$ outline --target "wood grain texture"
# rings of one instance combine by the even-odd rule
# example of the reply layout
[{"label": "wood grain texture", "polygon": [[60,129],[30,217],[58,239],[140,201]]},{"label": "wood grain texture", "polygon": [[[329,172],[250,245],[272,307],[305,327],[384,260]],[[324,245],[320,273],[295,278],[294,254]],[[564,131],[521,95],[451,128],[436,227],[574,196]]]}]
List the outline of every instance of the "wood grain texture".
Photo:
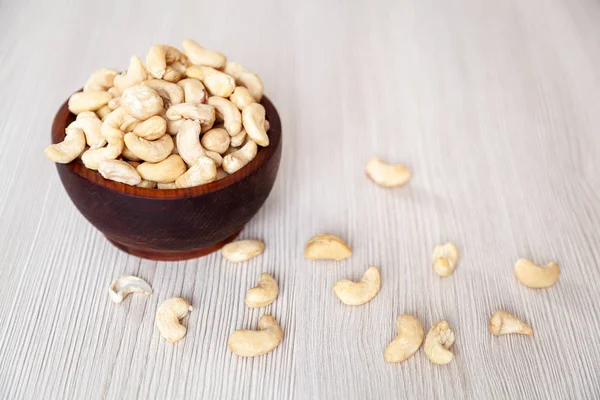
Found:
[{"label": "wood grain texture", "polygon": [[[187,0],[165,7],[163,2],[78,2],[0,1],[0,79],[3,101],[0,111],[0,170],[3,174],[0,213],[0,398],[157,398],[333,398],[466,398],[591,399],[600,397],[600,302],[600,132],[600,2],[593,0],[467,0],[198,2]],[[56,107],[98,67],[124,68],[131,54],[143,55],[153,43],[178,43],[189,36],[259,72],[280,114],[285,138],[280,172],[273,193],[240,237],[264,239],[266,253],[244,264],[230,264],[216,254],[182,263],[145,262],[115,249],[74,208],[60,184],[54,167],[43,155]],[[438,320],[447,319],[456,333],[455,360],[445,367],[432,365],[422,351],[401,365],[385,364],[382,351],[395,334],[394,320],[399,313],[414,313],[428,330]],[[227,338],[234,329],[254,327],[265,310],[275,316],[286,333],[281,346],[268,356],[242,360],[227,351]],[[161,339],[153,323],[157,304],[170,296],[183,296],[193,304],[186,339],[175,345]],[[330,287],[340,278],[358,278],[370,263],[380,267],[383,288],[375,299],[362,307],[348,308],[336,299]],[[519,285],[511,270],[518,257],[560,262],[563,273],[553,289],[536,291]],[[373,155],[408,164],[415,173],[409,187],[383,190],[364,178],[363,164]],[[347,239],[355,254],[343,262],[308,262],[302,258],[302,246],[313,234],[326,230]],[[535,337],[491,337],[486,320],[499,307],[518,314],[535,328]],[[123,273],[140,275],[156,290],[152,297],[134,296],[119,305],[110,304],[106,290],[111,280]],[[262,271],[274,274],[281,288],[278,300],[265,309],[246,309],[243,297]],[[440,280],[432,271],[429,258],[435,244],[448,240],[457,244],[463,255],[453,276]]]}]

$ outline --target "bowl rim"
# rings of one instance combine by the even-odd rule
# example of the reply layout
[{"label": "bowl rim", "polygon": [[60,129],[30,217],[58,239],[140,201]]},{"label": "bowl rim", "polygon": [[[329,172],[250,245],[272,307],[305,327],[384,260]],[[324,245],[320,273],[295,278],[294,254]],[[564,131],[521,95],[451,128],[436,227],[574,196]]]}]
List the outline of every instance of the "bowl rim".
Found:
[{"label": "bowl rim", "polygon": [[[57,168],[64,167],[67,171],[95,184],[96,186],[126,195],[134,197],[164,199],[179,199],[199,196],[219,191],[231,185],[238,183],[253,174],[267,163],[275,154],[281,143],[281,123],[279,115],[274,105],[267,97],[263,96],[260,102],[264,107],[266,112],[266,118],[270,124],[270,128],[267,133],[270,141],[269,146],[259,149],[256,157],[241,169],[226,177],[209,183],[189,188],[171,189],[152,189],[133,186],[103,178],[101,174],[86,167],[79,158],[67,164],[56,164]],[[75,119],[75,115],[68,110],[68,98],[58,110],[54,118],[52,125],[51,140],[53,144],[61,142],[65,136],[65,129],[69,123]]]}]

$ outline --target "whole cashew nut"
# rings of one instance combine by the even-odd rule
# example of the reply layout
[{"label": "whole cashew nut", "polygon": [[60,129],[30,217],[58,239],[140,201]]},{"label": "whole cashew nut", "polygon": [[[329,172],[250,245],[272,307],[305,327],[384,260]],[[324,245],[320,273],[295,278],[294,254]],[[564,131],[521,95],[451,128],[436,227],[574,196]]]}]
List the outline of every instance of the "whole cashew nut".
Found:
[{"label": "whole cashew nut", "polygon": [[217,168],[221,166],[223,161],[223,157],[218,153],[213,151],[207,150],[205,152],[207,157],[209,157],[213,161]]},{"label": "whole cashew nut", "polygon": [[243,86],[237,86],[232,94],[230,95],[229,100],[241,111],[247,106],[252,103],[257,102],[256,101],[247,88]]},{"label": "whole cashew nut", "polygon": [[393,341],[389,343],[384,352],[384,360],[390,363],[397,363],[402,362],[412,357],[419,350],[424,338],[424,331],[421,322],[413,316],[405,314],[402,314],[396,319],[397,335]]},{"label": "whole cashew nut", "polygon": [[527,324],[514,315],[505,311],[499,310],[492,315],[489,320],[489,327],[490,331],[493,335],[497,336],[515,333],[527,335],[533,335],[533,329]]},{"label": "whole cashew nut", "polygon": [[242,168],[255,158],[258,151],[256,143],[252,140],[248,140],[244,146],[238,150],[226,155],[223,159],[222,167],[227,173],[232,174]]},{"label": "whole cashew nut", "polygon": [[205,66],[193,65],[187,68],[186,73],[189,78],[199,79],[204,85],[211,95],[223,97],[229,97],[233,92],[236,86],[235,79],[231,76],[216,69]]},{"label": "whole cashew nut", "polygon": [[147,72],[142,62],[138,56],[133,56],[130,61],[126,74],[118,75],[114,77],[114,85],[117,94],[121,94],[128,88],[139,84],[146,80],[148,76]]},{"label": "whole cashew nut", "polygon": [[259,145],[265,147],[269,145],[269,138],[265,129],[265,110],[263,106],[257,103],[252,103],[244,108],[242,112],[242,118],[243,126],[248,136]]},{"label": "whole cashew nut", "polygon": [[139,137],[148,140],[155,140],[160,138],[166,133],[167,125],[166,121],[160,116],[154,116],[140,123],[135,126],[132,132]]},{"label": "whole cashew nut", "polygon": [[83,152],[81,159],[84,164],[88,169],[97,170],[102,162],[108,160],[113,160],[120,156],[124,147],[123,139],[117,138],[107,138],[108,144],[106,147],[97,148],[93,149],[89,149]]},{"label": "whole cashew nut", "polygon": [[[181,127],[183,124],[187,119],[182,118],[177,120],[171,120],[167,118],[167,132],[171,135],[175,135],[180,131]],[[166,118],[166,113],[165,116]]]},{"label": "whole cashew nut", "polygon": [[238,147],[242,145],[245,141],[247,136],[246,132],[243,128],[240,133],[232,137],[231,136],[230,145],[233,147]]},{"label": "whole cashew nut", "polygon": [[379,272],[376,266],[371,266],[364,274],[360,282],[354,282],[346,279],[336,282],[333,287],[334,293],[344,304],[353,306],[365,304],[374,298],[377,294],[381,285],[381,280]]},{"label": "whole cashew nut", "polygon": [[[135,186],[143,188],[153,189],[157,187],[157,183],[153,181],[142,179],[140,183]],[[141,163],[137,161],[128,161],[128,162],[132,167],[136,169],[136,174],[137,172],[137,168]],[[124,156],[126,148],[125,148],[123,152],[123,156]]]},{"label": "whole cashew nut", "polygon": [[164,105],[165,109],[177,104],[183,103],[184,99],[184,92],[182,87],[175,83],[170,82],[163,80],[157,79],[147,80],[142,84],[153,89],[160,95],[163,100]]},{"label": "whole cashew nut", "polygon": [[80,127],[84,132],[86,139],[87,145],[91,148],[98,148],[103,147],[107,143],[106,139],[102,136],[101,132],[102,122],[94,112],[83,112],[77,115],[76,121],[76,125]]},{"label": "whole cashew nut", "polygon": [[176,83],[184,77],[187,67],[185,64],[179,61],[178,61],[166,66],[165,72],[162,79],[169,82]]},{"label": "whole cashew nut", "polygon": [[433,363],[438,364],[446,364],[452,361],[454,354],[449,349],[453,344],[455,340],[455,334],[451,329],[447,321],[442,320],[433,326],[429,331],[425,339],[424,350],[426,354]]},{"label": "whole cashew nut", "polygon": [[136,169],[127,162],[118,160],[107,160],[101,162],[98,168],[98,172],[106,179],[122,183],[133,186],[140,184],[142,180]]},{"label": "whole cashew nut", "polygon": [[216,117],[223,119],[225,128],[231,137],[240,133],[242,126],[242,115],[236,106],[230,101],[224,98],[217,96],[212,96],[208,98],[208,104],[213,106],[215,109]]},{"label": "whole cashew nut", "polygon": [[440,276],[447,276],[453,273],[453,272],[456,267],[459,256],[459,252],[456,246],[453,243],[449,242],[443,245],[437,245],[434,249],[432,257],[434,272]]},{"label": "whole cashew nut", "polygon": [[329,234],[317,234],[308,242],[305,248],[304,253],[305,258],[312,260],[334,260],[339,261],[348,257],[353,253],[345,242],[337,236]]},{"label": "whole cashew nut", "polygon": [[149,296],[152,294],[152,289],[148,283],[139,277],[122,275],[120,278],[114,280],[109,287],[109,292],[110,300],[115,303],[119,303],[123,301],[125,297],[132,293],[143,293]]},{"label": "whole cashew nut", "polygon": [[158,163],[144,162],[137,167],[138,172],[142,178],[159,183],[168,183],[173,182],[187,170],[186,165],[180,156],[175,154],[172,154],[164,160]]},{"label": "whole cashew nut", "polygon": [[199,134],[200,136],[200,124],[196,121],[184,119],[176,136],[177,148],[179,154],[188,165],[194,165],[200,157],[206,156],[206,152],[200,143]]},{"label": "whole cashew nut", "polygon": [[224,69],[226,62],[226,57],[219,52],[207,49],[201,46],[193,40],[188,39],[183,41],[182,46],[183,52],[189,59],[192,64],[208,66],[217,69]]},{"label": "whole cashew nut", "polygon": [[173,140],[170,135],[165,134],[158,139],[152,141],[141,138],[131,131],[125,135],[124,138],[125,144],[130,151],[142,160],[155,163],[166,159],[171,153],[174,147]]},{"label": "whole cashew nut", "polygon": [[260,319],[258,325],[258,331],[248,330],[239,330],[234,332],[230,337],[228,341],[228,346],[231,351],[238,356],[251,357],[266,354],[274,350],[279,345],[283,338],[283,332],[280,326],[272,316],[265,314]]},{"label": "whole cashew nut", "polygon": [[161,303],[157,310],[156,317],[156,323],[162,337],[171,342],[177,342],[185,336],[187,331],[186,327],[178,321],[187,316],[188,312],[193,310],[193,308],[184,298],[170,298]]},{"label": "whole cashew nut", "polygon": [[514,272],[519,281],[529,287],[534,288],[547,288],[553,286],[558,281],[560,274],[560,268],[558,264],[554,262],[551,262],[543,266],[538,265],[527,259],[519,259],[514,266]]},{"label": "whole cashew nut", "polygon": [[264,90],[263,84],[259,76],[238,63],[228,61],[225,67],[225,72],[235,78],[235,82],[240,86],[246,87],[256,102],[260,102],[262,98]]},{"label": "whole cashew nut", "polygon": [[225,129],[221,128],[213,128],[205,133],[202,137],[200,142],[203,147],[209,151],[213,151],[219,154],[223,154],[229,147],[231,141],[229,133]]},{"label": "whole cashew nut", "polygon": [[167,65],[172,64],[177,61],[182,61],[182,54],[179,50],[172,46],[159,44],[152,46],[147,55],[146,60],[146,68],[151,75],[156,78],[163,78],[167,69]]},{"label": "whole cashew nut", "polygon": [[175,180],[175,183],[178,188],[186,188],[196,186],[214,181],[216,178],[216,165],[209,157],[203,156],[197,159],[195,163],[184,173]]},{"label": "whole cashew nut", "polygon": [[123,93],[120,100],[121,107],[130,115],[139,120],[145,120],[162,112],[164,103],[157,91],[144,84],[140,84],[126,89]]},{"label": "whole cashew nut", "polygon": [[206,104],[198,104],[182,103],[180,104],[174,105],[169,108],[166,113],[166,117],[170,120],[188,119],[200,122],[202,131],[207,131],[213,126],[216,116],[214,107]]},{"label": "whole cashew nut", "polygon": [[100,118],[102,120],[113,111],[113,110],[108,107],[108,105],[106,105],[102,107],[95,112],[99,119]]},{"label": "whole cashew nut", "polygon": [[128,114],[123,107],[119,107],[106,116],[102,124],[101,129],[101,133],[104,138],[108,140],[122,140],[123,138],[125,129],[123,127],[127,125],[137,122],[137,119],[135,119]]},{"label": "whole cashew nut", "polygon": [[390,187],[401,186],[407,183],[411,177],[411,173],[408,168],[402,165],[395,165],[389,164],[376,157],[372,157],[366,164],[366,174],[376,184],[383,187]]},{"label": "whole cashew nut", "polygon": [[204,86],[200,80],[191,78],[179,80],[177,83],[184,91],[184,101],[187,103],[198,103],[203,104],[207,102],[208,95]]},{"label": "whole cashew nut", "polygon": [[66,164],[74,160],[84,151],[86,144],[86,140],[84,132],[80,127],[78,127],[76,122],[72,122],[65,130],[66,134],[65,138],[62,142],[50,145],[45,150],[45,155],[52,161],[57,163]]},{"label": "whole cashew nut", "polygon": [[246,305],[251,308],[265,307],[274,302],[278,295],[279,290],[278,285],[274,278],[269,273],[262,273],[260,276],[256,287],[251,288],[247,293],[245,300]]},{"label": "whole cashew nut", "polygon": [[241,262],[249,260],[257,256],[263,252],[265,246],[263,242],[258,240],[238,240],[226,244],[222,249],[222,256],[226,259],[232,262]]},{"label": "whole cashew nut", "polygon": [[108,68],[103,68],[93,72],[84,85],[83,90],[84,92],[97,91],[106,91],[114,85],[114,77],[119,74],[116,70]]},{"label": "whole cashew nut", "polygon": [[112,95],[105,91],[96,91],[92,92],[77,92],[70,96],[68,103],[68,108],[73,114],[77,114],[88,111],[95,111],[108,104],[108,102],[112,99]]}]

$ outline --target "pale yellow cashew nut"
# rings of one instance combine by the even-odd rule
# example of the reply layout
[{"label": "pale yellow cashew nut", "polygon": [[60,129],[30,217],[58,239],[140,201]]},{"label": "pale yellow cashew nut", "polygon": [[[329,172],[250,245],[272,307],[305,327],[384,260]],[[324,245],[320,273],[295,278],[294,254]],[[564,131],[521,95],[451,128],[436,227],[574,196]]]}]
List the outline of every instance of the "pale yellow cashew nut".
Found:
[{"label": "pale yellow cashew nut", "polygon": [[178,152],[181,157],[189,166],[194,165],[199,158],[206,156],[206,153],[200,142],[199,136],[200,134],[200,123],[192,120],[184,119],[178,132],[176,138]]},{"label": "pale yellow cashew nut", "polygon": [[193,308],[185,299],[179,298],[170,298],[161,303],[157,310],[156,317],[156,323],[161,336],[171,342],[177,342],[185,336],[187,331],[186,327],[180,323],[180,320],[187,316],[188,312],[193,310]]},{"label": "pale yellow cashew nut", "polygon": [[163,136],[166,132],[167,128],[167,124],[165,120],[160,116],[154,116],[138,124],[134,127],[132,132],[139,137],[148,140],[154,140],[158,139]]},{"label": "pale yellow cashew nut", "polygon": [[184,101],[187,103],[198,103],[203,104],[207,102],[208,95],[204,86],[200,80],[191,78],[179,80],[176,84],[183,88],[184,94]]},{"label": "pale yellow cashew nut", "polygon": [[88,169],[97,170],[102,162],[108,160],[113,160],[120,156],[124,147],[124,142],[122,138],[107,138],[108,145],[101,148],[89,149],[82,153],[81,160]]},{"label": "pale yellow cashew nut", "polygon": [[412,315],[402,314],[396,319],[397,335],[393,341],[389,343],[384,352],[384,361],[391,363],[397,363],[402,362],[412,357],[419,350],[424,338],[424,330],[420,321]]},{"label": "pale yellow cashew nut", "polygon": [[138,56],[133,56],[130,61],[127,71],[125,74],[118,75],[114,77],[114,85],[116,94],[120,94],[124,92],[127,88],[134,86],[141,83],[147,79],[148,75],[146,70],[142,62]]},{"label": "pale yellow cashew nut", "polygon": [[329,234],[317,234],[308,242],[305,248],[304,253],[305,258],[312,260],[334,260],[339,261],[348,257],[353,253],[345,242],[337,236]]},{"label": "pale yellow cashew nut", "polygon": [[80,127],[84,132],[86,139],[87,145],[91,148],[99,148],[104,146],[107,142],[105,138],[103,137],[101,132],[102,122],[94,112],[85,112],[78,114],[76,120],[76,125]]},{"label": "pale yellow cashew nut", "polygon": [[76,115],[83,112],[90,111],[95,111],[108,104],[112,97],[107,91],[95,91],[93,92],[79,92],[72,94],[68,101],[68,107],[69,111]]},{"label": "pale yellow cashew nut", "polygon": [[252,103],[244,108],[242,112],[242,118],[243,126],[248,136],[259,145],[265,147],[269,145],[269,138],[265,129],[265,110],[263,106],[257,103]]},{"label": "pale yellow cashew nut", "polygon": [[144,162],[137,167],[138,172],[142,178],[159,183],[168,183],[173,182],[187,170],[186,164],[179,155],[173,154],[164,160],[158,163]]},{"label": "pale yellow cashew nut", "polygon": [[449,242],[443,245],[437,245],[434,249],[432,256],[433,267],[436,274],[440,276],[447,276],[453,273],[456,267],[458,260],[459,256],[459,252],[456,246],[453,243]]},{"label": "pale yellow cashew nut", "polygon": [[260,102],[262,98],[264,90],[263,84],[259,76],[245,67],[238,63],[232,62],[227,62],[224,72],[234,77],[237,85],[246,87],[256,102]]},{"label": "pale yellow cashew nut", "polygon": [[186,188],[200,185],[214,181],[216,178],[216,164],[208,157],[204,156],[198,158],[195,163],[184,173],[175,180],[176,187],[181,188]]},{"label": "pale yellow cashew nut", "polygon": [[381,284],[381,279],[379,271],[377,267],[371,265],[364,274],[360,282],[354,282],[346,279],[336,282],[333,287],[334,292],[338,299],[347,305],[355,306],[365,304],[374,298],[379,291]]},{"label": "pale yellow cashew nut", "polygon": [[166,114],[167,119],[175,121],[183,118],[200,122],[201,126],[201,131],[205,132],[213,126],[216,116],[214,107],[206,104],[201,104],[197,103],[193,104],[187,103],[181,103],[170,107],[167,111]]},{"label": "pale yellow cashew nut", "polygon": [[157,91],[144,84],[140,84],[126,89],[121,96],[120,101],[120,105],[128,114],[137,119],[142,121],[147,119],[162,112],[164,104],[162,98]]},{"label": "pale yellow cashew nut", "polygon": [[232,94],[230,95],[229,100],[241,111],[247,106],[257,101],[252,96],[247,88],[243,86],[237,86]]},{"label": "pale yellow cashew nut", "polygon": [[205,133],[202,137],[200,142],[206,150],[213,151],[219,154],[223,154],[229,147],[231,140],[229,133],[223,128],[213,128]]},{"label": "pale yellow cashew nut", "polygon": [[241,262],[249,260],[263,253],[265,246],[263,242],[258,240],[238,240],[229,243],[224,246],[221,251],[223,257],[232,262]]},{"label": "pale yellow cashew nut", "polygon": [[119,107],[106,116],[102,124],[101,129],[101,133],[104,138],[108,140],[122,140],[124,135],[124,131],[126,131],[127,125],[131,125],[132,123],[136,123],[139,121],[128,114],[123,107]]},{"label": "pale yellow cashew nut", "polygon": [[193,65],[187,68],[186,73],[189,78],[199,79],[204,85],[211,95],[213,95],[227,98],[232,94],[236,86],[235,80],[232,76],[210,67]]},{"label": "pale yellow cashew nut", "polygon": [[152,294],[152,289],[148,283],[139,277],[123,275],[111,283],[109,287],[109,292],[110,300],[116,303],[122,302],[129,294],[136,293],[143,293],[149,296]]},{"label": "pale yellow cashew nut", "polygon": [[239,134],[232,137],[231,138],[230,143],[231,147],[238,147],[242,145],[245,141],[247,136],[246,132],[243,128]]},{"label": "pale yellow cashew nut", "polygon": [[392,187],[401,186],[407,183],[411,178],[411,173],[409,169],[402,165],[395,165],[389,164],[376,157],[372,157],[367,163],[365,168],[367,176],[376,184],[383,187]]},{"label": "pale yellow cashew nut", "polygon": [[251,308],[256,308],[265,307],[275,301],[278,295],[279,291],[278,285],[274,278],[269,273],[262,273],[259,278],[257,286],[248,290],[245,300],[246,305]]},{"label": "pale yellow cashew nut", "polygon": [[86,140],[84,132],[81,128],[77,126],[76,122],[72,122],[65,130],[66,134],[65,138],[62,142],[50,145],[45,150],[45,155],[52,161],[57,163],[66,164],[74,160],[84,151],[86,144]]},{"label": "pale yellow cashew nut", "polygon": [[233,332],[228,341],[228,346],[231,351],[238,356],[251,357],[266,354],[274,350],[281,342],[283,338],[283,332],[280,326],[272,316],[265,314],[260,319],[258,325],[258,331],[248,330],[240,330]]},{"label": "pale yellow cashew nut", "polygon": [[146,68],[151,75],[156,78],[163,78],[167,70],[167,66],[183,59],[182,54],[179,50],[172,46],[159,44],[152,46],[147,55],[146,60]]},{"label": "pale yellow cashew nut", "polygon": [[255,158],[258,151],[258,148],[255,142],[249,139],[244,146],[238,150],[232,152],[226,155],[223,159],[222,167],[227,173],[232,174],[242,168]]},{"label": "pale yellow cashew nut", "polygon": [[551,262],[543,266],[538,265],[527,259],[519,259],[514,266],[514,272],[519,281],[529,287],[534,288],[547,288],[553,286],[558,281],[560,274],[560,268],[558,264],[554,262]]},{"label": "pale yellow cashew nut", "polygon": [[164,106],[167,109],[173,105],[183,103],[184,99],[184,92],[183,88],[175,83],[170,82],[158,79],[146,80],[143,84],[144,85],[153,89],[160,95],[163,100]]},{"label": "pale yellow cashew nut", "polygon": [[223,161],[223,157],[218,153],[213,151],[207,150],[205,150],[206,156],[212,159],[212,160],[218,168],[219,167],[221,166]]},{"label": "pale yellow cashew nut", "polygon": [[165,134],[158,139],[152,141],[144,139],[131,132],[124,135],[124,142],[128,149],[139,158],[145,161],[156,163],[166,159],[171,154],[174,147],[174,142],[170,135]]},{"label": "pale yellow cashew nut", "polygon": [[193,40],[188,39],[183,41],[182,46],[183,51],[191,63],[197,65],[203,65],[218,69],[224,69],[227,60],[225,56],[219,52],[207,49],[201,46]]},{"label": "pale yellow cashew nut", "polygon": [[514,315],[505,311],[499,310],[492,315],[489,320],[489,328],[491,333],[496,336],[517,333],[515,334],[533,335],[533,330],[530,325],[527,324]]},{"label": "pale yellow cashew nut", "polygon": [[142,180],[136,169],[127,162],[119,160],[106,160],[99,163],[98,171],[104,178],[129,185],[134,186],[138,185]]},{"label": "pale yellow cashew nut", "polygon": [[101,68],[101,69],[94,71],[85,83],[83,89],[84,92],[97,91],[106,91],[114,85],[114,77],[119,74],[116,70],[108,68]]},{"label": "pale yellow cashew nut", "polygon": [[449,349],[453,344],[455,340],[455,334],[451,329],[447,321],[443,320],[434,325],[429,331],[425,339],[424,350],[429,359],[436,364],[448,364],[454,358],[454,354]]},{"label": "pale yellow cashew nut", "polygon": [[224,128],[226,129],[230,136],[234,136],[240,133],[242,126],[242,115],[237,107],[230,101],[224,98],[217,96],[210,96],[207,102],[215,108],[216,116],[224,121]]}]

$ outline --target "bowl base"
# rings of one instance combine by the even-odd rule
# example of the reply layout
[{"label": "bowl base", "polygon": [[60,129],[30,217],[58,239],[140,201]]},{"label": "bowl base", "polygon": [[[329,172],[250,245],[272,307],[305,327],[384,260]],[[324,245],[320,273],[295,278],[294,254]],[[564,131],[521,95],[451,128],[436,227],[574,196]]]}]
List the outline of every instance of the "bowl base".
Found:
[{"label": "bowl base", "polygon": [[129,247],[117,242],[114,240],[107,237],[108,241],[121,250],[129,254],[142,258],[158,261],[180,261],[198,258],[219,250],[226,244],[232,241],[240,234],[241,230],[225,239],[211,246],[197,249],[182,251],[167,251],[144,249]]}]

